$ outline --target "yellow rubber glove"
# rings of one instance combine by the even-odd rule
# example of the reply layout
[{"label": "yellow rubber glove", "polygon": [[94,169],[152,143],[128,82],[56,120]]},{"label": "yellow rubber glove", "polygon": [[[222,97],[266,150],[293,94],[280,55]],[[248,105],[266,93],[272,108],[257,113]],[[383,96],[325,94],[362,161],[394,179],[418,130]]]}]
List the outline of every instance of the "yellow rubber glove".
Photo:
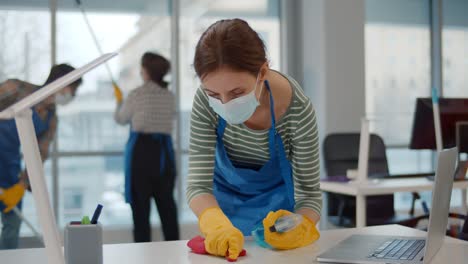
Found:
[{"label": "yellow rubber glove", "polygon": [[117,103],[121,103],[123,100],[123,95],[121,90],[118,85],[114,82],[112,82],[113,87],[114,91],[114,95],[116,99]]},{"label": "yellow rubber glove", "polygon": [[236,261],[243,249],[244,241],[244,237],[241,231],[233,226],[229,219],[226,216],[219,207],[213,207],[205,210],[199,217],[199,228],[205,238],[204,242],[206,251],[212,255],[227,257],[231,261]]},{"label": "yellow rubber glove", "polygon": [[24,195],[25,191],[24,185],[20,183],[18,183],[7,189],[2,189],[0,192],[0,202],[4,203],[6,207],[2,212],[7,213],[13,209],[21,200]]},{"label": "yellow rubber glove", "polygon": [[292,214],[291,212],[284,210],[279,210],[275,212],[270,212],[263,221],[264,230],[264,234],[265,240],[268,244],[277,249],[292,249],[306,246],[314,242],[319,239],[320,235],[318,231],[314,222],[307,217],[303,215],[303,220],[300,225],[289,231],[283,233],[275,232],[270,232],[269,227],[273,226],[278,218],[288,215]]}]

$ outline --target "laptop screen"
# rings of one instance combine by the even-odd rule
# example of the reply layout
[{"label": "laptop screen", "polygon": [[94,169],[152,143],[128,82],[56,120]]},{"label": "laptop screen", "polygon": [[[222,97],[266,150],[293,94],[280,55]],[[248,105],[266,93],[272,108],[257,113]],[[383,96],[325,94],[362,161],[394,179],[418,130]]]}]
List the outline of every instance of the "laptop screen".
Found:
[{"label": "laptop screen", "polygon": [[457,148],[453,148],[440,152],[438,158],[437,169],[433,191],[432,200],[427,239],[426,243],[424,259],[424,263],[428,263],[433,258],[440,248],[443,242],[446,233],[446,229],[448,221],[448,216],[450,205],[451,194],[453,186],[453,182],[457,164],[458,156],[458,152]]}]

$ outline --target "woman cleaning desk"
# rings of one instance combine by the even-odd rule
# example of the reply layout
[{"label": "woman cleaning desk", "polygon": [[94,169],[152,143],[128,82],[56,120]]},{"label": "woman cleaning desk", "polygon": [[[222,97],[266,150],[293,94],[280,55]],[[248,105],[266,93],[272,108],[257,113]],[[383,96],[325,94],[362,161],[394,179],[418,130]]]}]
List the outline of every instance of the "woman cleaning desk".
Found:
[{"label": "woman cleaning desk", "polygon": [[[230,260],[236,260],[243,250],[244,238],[259,226],[265,227],[265,241],[272,247],[278,249],[290,249],[305,246],[318,239],[319,234],[315,226],[319,220],[322,200],[319,188],[319,144],[315,113],[309,99],[304,94],[298,83],[292,78],[269,68],[265,46],[258,34],[245,21],[238,19],[217,21],[203,33],[196,47],[194,66],[197,75],[201,81],[201,87],[197,90],[192,107],[187,196],[190,207],[199,219],[199,227],[205,238],[206,251],[212,255],[225,256]],[[268,229],[279,218],[293,212],[303,215],[304,220],[297,228],[285,233],[272,232]]]}]

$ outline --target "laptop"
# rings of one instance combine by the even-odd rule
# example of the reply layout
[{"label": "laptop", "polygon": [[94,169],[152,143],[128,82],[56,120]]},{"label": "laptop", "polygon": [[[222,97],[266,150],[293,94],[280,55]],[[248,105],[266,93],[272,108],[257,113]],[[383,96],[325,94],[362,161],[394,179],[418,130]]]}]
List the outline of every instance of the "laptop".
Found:
[{"label": "laptop", "polygon": [[437,254],[443,242],[445,236],[454,176],[456,169],[458,157],[458,152],[457,147],[439,152],[437,170],[433,189],[432,202],[432,210],[430,214],[428,230],[426,237],[403,237],[372,235],[352,235],[332,248],[317,257],[317,261],[324,263],[404,263],[412,264],[429,263],[432,258]]}]

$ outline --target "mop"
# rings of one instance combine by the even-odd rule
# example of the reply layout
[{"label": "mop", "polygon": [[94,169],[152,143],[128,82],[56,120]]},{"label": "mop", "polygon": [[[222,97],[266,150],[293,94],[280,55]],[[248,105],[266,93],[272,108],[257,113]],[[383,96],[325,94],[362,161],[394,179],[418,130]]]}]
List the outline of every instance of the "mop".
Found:
[{"label": "mop", "polygon": [[[92,27],[90,23],[85,10],[81,2],[81,0],[75,0],[75,1],[83,16],[83,18],[90,34],[97,49],[99,53],[99,55],[103,55],[104,54],[102,50],[102,48]],[[114,78],[110,68],[107,62],[104,64],[110,79],[111,79],[112,85],[116,94],[118,93],[121,94],[121,90]]]},{"label": "mop", "polygon": [[28,226],[33,233],[36,238],[37,238],[43,245],[44,243],[42,236],[35,228],[30,221],[26,219],[20,210],[16,207],[14,207],[13,210],[14,213]]}]

